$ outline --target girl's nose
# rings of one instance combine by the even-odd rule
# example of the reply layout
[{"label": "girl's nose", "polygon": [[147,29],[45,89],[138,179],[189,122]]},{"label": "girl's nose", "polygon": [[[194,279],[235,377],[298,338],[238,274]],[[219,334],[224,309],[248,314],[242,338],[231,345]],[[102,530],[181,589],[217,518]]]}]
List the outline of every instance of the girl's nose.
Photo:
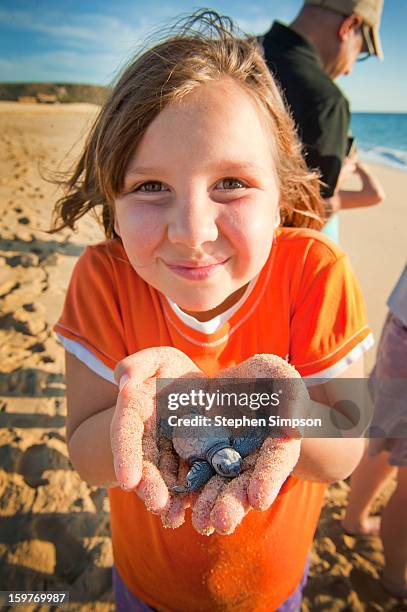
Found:
[{"label": "girl's nose", "polygon": [[218,228],[216,222],[216,207],[204,197],[200,198],[190,198],[183,204],[177,205],[174,209],[173,214],[168,226],[168,239],[175,244],[180,244],[192,248],[196,248],[207,242],[215,242],[218,236]]}]

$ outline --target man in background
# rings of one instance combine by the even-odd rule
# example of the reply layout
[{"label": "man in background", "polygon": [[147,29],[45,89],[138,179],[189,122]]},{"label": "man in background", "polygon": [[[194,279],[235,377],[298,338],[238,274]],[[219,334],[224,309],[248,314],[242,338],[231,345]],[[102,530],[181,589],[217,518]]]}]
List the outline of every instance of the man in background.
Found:
[{"label": "man in background", "polygon": [[[266,61],[272,73],[280,84],[297,126],[299,136],[304,146],[304,154],[308,167],[319,169],[324,185],[321,192],[326,204],[326,217],[328,221],[323,231],[338,242],[338,222],[336,212],[341,208],[350,208],[378,203],[384,196],[380,186],[367,167],[356,159],[349,133],[350,115],[349,104],[343,93],[334,82],[339,76],[349,74],[355,62],[375,55],[379,58],[384,58],[378,33],[384,0],[305,0],[302,9],[289,27],[275,21],[271,28],[260,40],[263,46]],[[350,173],[359,174],[363,188],[358,192],[340,190],[340,185]]]}]

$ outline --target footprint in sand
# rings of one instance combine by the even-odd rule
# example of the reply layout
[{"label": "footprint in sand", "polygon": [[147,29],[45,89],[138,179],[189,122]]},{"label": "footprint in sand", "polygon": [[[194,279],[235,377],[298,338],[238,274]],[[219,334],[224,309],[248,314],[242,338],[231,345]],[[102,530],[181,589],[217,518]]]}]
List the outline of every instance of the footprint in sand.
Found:
[{"label": "footprint in sand", "polygon": [[41,357],[41,362],[45,364],[48,363],[55,363],[55,359],[47,355]]},{"label": "footprint in sand", "polygon": [[[38,256],[33,253],[25,253],[21,255],[16,255],[6,258],[6,264],[13,268],[19,266],[26,268],[33,267],[37,266],[39,262]],[[27,310],[27,308],[24,309]]]},{"label": "footprint in sand", "polygon": [[44,344],[41,342],[36,342],[36,343],[30,346],[29,349],[34,353],[45,352],[46,349]]},{"label": "footprint in sand", "polygon": [[64,395],[63,382],[63,375],[57,374],[36,368],[29,367],[24,369],[18,368],[6,374],[0,372],[0,393],[3,395],[10,395],[24,397],[46,397],[60,396]]},{"label": "footprint in sand", "polygon": [[25,303],[27,304],[23,304],[23,308],[28,312],[35,312],[37,309],[34,303]]},{"label": "footprint in sand", "polygon": [[59,515],[44,516],[38,515],[34,520],[33,531],[37,538],[53,542],[55,545],[56,558],[55,575],[71,584],[75,582],[84,571],[90,562],[90,558],[79,539],[72,534],[70,530],[70,525],[64,522],[64,515]]},{"label": "footprint in sand", "polygon": [[60,469],[72,471],[72,467],[68,459],[62,454],[55,449],[50,447],[46,444],[35,444],[26,449],[20,459],[18,469],[19,473],[23,475],[25,482],[32,487],[36,487],[48,484],[48,480],[42,477],[43,471],[51,469]]},{"label": "footprint in sand", "polygon": [[3,444],[0,448],[0,463],[4,471],[9,473],[13,473],[18,470],[18,466],[21,460],[22,455],[22,451],[14,445],[10,444]]}]

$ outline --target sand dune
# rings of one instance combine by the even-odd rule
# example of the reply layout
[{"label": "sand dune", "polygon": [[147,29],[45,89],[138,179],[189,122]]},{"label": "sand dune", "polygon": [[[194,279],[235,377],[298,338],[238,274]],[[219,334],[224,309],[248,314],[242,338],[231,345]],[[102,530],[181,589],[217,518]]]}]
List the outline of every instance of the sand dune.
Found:
[{"label": "sand dune", "polygon": [[[113,610],[110,573],[112,558],[106,493],[82,482],[69,463],[64,437],[65,411],[63,365],[63,351],[51,329],[61,309],[65,290],[75,261],[86,244],[98,242],[104,235],[92,218],[83,220],[76,235],[66,230],[54,236],[47,233],[52,208],[56,198],[55,187],[41,178],[40,172],[66,166],[74,159],[96,109],[89,104],[48,106],[0,103],[0,324],[1,367],[0,383],[0,589],[69,590],[71,603],[66,609]],[[383,558],[379,541],[374,538],[355,539],[344,534],[339,523],[344,510],[348,484],[340,483],[330,487],[313,549],[311,576],[302,610],[397,610],[397,602],[382,589],[378,581]],[[377,168],[389,195],[388,201],[376,209],[343,214],[343,243],[348,249],[364,289],[373,328],[378,332],[385,314],[385,299],[402,266],[402,220],[405,216],[399,194],[406,193],[407,175],[385,168]]]}]

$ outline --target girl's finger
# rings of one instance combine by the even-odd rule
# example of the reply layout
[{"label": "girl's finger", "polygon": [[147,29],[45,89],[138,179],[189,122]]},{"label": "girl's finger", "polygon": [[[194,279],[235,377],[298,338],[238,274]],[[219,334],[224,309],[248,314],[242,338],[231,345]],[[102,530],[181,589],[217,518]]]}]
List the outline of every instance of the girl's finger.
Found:
[{"label": "girl's finger", "polygon": [[187,507],[190,507],[191,503],[189,498],[189,494],[174,494],[170,496],[170,501],[167,512],[161,516],[163,526],[166,528],[175,529],[181,526],[185,521],[185,511]]},{"label": "girl's finger", "polygon": [[219,494],[225,486],[226,482],[224,478],[218,475],[214,475],[205,486],[197,499],[193,508],[192,517],[192,523],[195,529],[202,535],[211,535],[215,530],[212,523],[211,514],[212,509]]},{"label": "girl's finger", "polygon": [[156,465],[155,465],[149,461],[143,461],[142,477],[139,484],[136,489],[136,492],[139,498],[145,503],[147,510],[156,514],[161,514],[168,504],[170,495],[167,487]]},{"label": "girl's finger", "polygon": [[141,387],[129,380],[122,388],[118,395],[116,407],[110,428],[113,457],[116,477],[120,486],[126,490],[132,490],[139,484],[142,474],[142,441],[145,431],[145,424],[153,419],[155,408],[152,383],[146,384]]},{"label": "girl's finger", "polygon": [[249,470],[253,470],[260,454],[260,450],[256,450],[244,458],[241,465],[241,473],[243,473]]},{"label": "girl's finger", "polygon": [[112,449],[115,473],[119,486],[126,490],[132,490],[139,484],[142,474],[142,438],[144,431],[144,425],[142,420],[137,413],[132,414],[132,418],[124,418],[122,413],[116,409],[114,416],[111,423],[111,445]]},{"label": "girl's finger", "polygon": [[126,379],[121,383],[122,377],[127,377],[137,384],[141,384],[151,378],[163,377],[171,378],[180,376],[189,372],[195,372],[199,370],[192,360],[181,351],[173,347],[151,347],[153,348],[144,349],[121,360],[117,365],[114,374],[116,382],[121,386],[125,383]]},{"label": "girl's finger", "polygon": [[[162,516],[162,520],[164,527],[175,529],[183,524],[185,520],[185,509],[191,506],[191,494],[177,494],[175,493],[171,495],[167,512]],[[175,479],[174,484],[181,485],[185,483],[186,477],[190,467],[186,461],[181,460],[179,463],[178,477]]]},{"label": "girl's finger", "polygon": [[[143,467],[143,472],[141,480],[137,488],[137,494],[144,502],[148,510],[155,513],[162,513],[165,509],[169,502],[170,496],[168,485],[171,481],[171,476],[170,472],[172,468],[171,463],[175,459],[170,453],[170,449],[164,440],[160,440],[160,444],[163,451],[162,455],[158,447],[157,432],[154,418],[149,418],[145,425],[145,429],[142,441]],[[166,470],[164,477],[159,466],[160,460],[162,459],[162,464]]]},{"label": "girl's finger", "polygon": [[116,405],[123,423],[136,412],[144,422],[152,418],[155,413],[156,403],[156,385],[154,380],[148,380],[139,385],[134,379],[127,379],[120,389]]},{"label": "girl's finger", "polygon": [[251,508],[248,499],[247,490],[251,476],[251,471],[246,472],[234,479],[223,488],[215,502],[210,515],[211,520],[216,532],[222,535],[227,535],[233,533],[244,517],[248,513]]},{"label": "girl's finger", "polygon": [[250,505],[257,510],[263,511],[269,508],[274,501],[281,487],[294,468],[298,460],[301,446],[301,440],[295,439],[267,438],[263,444],[248,487],[248,497]]},{"label": "girl's finger", "polygon": [[158,451],[159,453],[158,468],[169,490],[177,483],[177,478],[179,466],[179,458],[174,451],[172,443],[168,438],[160,437],[157,443]]}]

